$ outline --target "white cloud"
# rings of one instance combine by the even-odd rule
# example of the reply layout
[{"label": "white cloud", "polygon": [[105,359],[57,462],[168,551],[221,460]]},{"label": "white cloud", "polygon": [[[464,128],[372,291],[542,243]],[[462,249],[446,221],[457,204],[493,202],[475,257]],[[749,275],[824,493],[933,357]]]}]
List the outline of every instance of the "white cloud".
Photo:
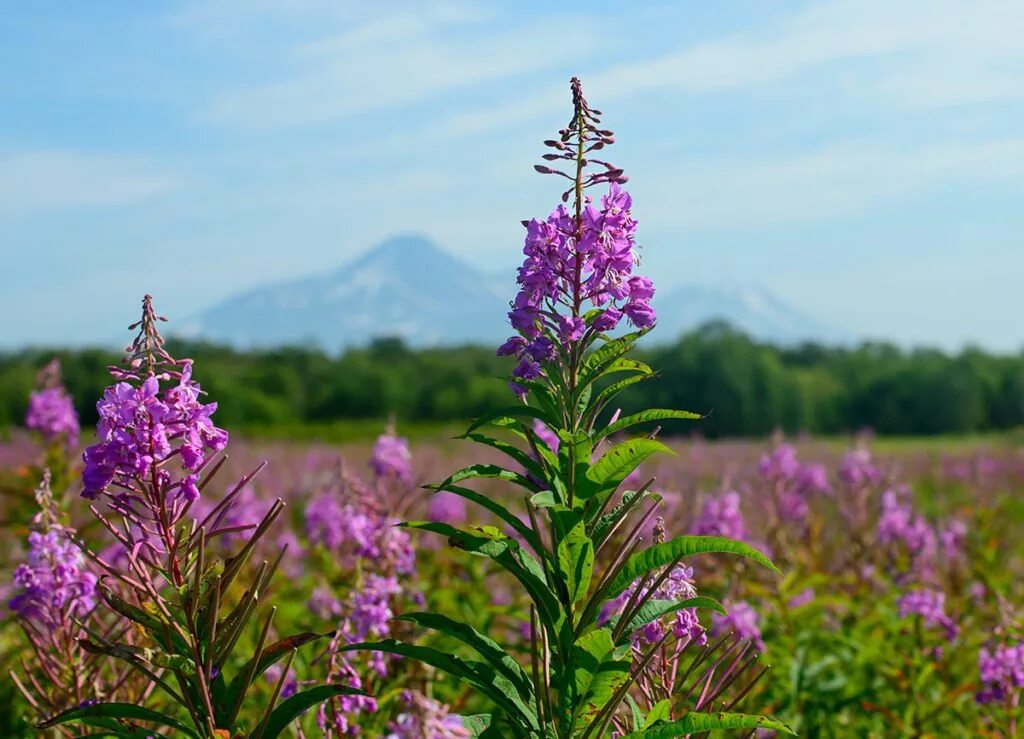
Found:
[{"label": "white cloud", "polygon": [[822,221],[846,216],[939,184],[1002,181],[1024,185],[1024,137],[976,142],[934,142],[916,147],[897,148],[870,142],[847,142],[796,155],[755,160],[720,160],[684,168],[668,187],[648,182],[634,188],[641,196],[645,212],[694,228],[758,227],[771,225]]},{"label": "white cloud", "polygon": [[0,214],[73,207],[119,206],[146,200],[171,190],[179,184],[178,177],[147,161],[124,156],[56,150],[37,150],[0,154]]},{"label": "white cloud", "polygon": [[548,68],[591,49],[596,40],[579,22],[571,30],[543,19],[513,27],[480,27],[478,15],[458,12],[450,6],[423,6],[403,14],[388,14],[354,23],[334,23],[342,29],[332,34],[327,26],[321,37],[288,48],[281,66],[286,70],[277,80],[223,92],[200,113],[200,119],[242,129],[271,129],[332,122],[367,112],[384,111],[428,100],[442,100],[449,94]]}]

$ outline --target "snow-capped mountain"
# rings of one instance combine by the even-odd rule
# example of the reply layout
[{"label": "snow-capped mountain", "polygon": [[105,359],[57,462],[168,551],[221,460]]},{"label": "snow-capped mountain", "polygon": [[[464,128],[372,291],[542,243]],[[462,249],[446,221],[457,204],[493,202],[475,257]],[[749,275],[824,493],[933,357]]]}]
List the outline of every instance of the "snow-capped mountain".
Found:
[{"label": "snow-capped mountain", "polygon": [[652,302],[658,314],[658,332],[663,340],[674,338],[712,320],[723,320],[732,326],[755,338],[777,344],[790,345],[809,340],[815,340],[828,343],[850,343],[852,337],[834,327],[830,327],[788,304],[766,289],[755,287],[720,287],[701,285],[688,285],[656,295]]},{"label": "snow-capped mountain", "polygon": [[508,333],[505,321],[508,297],[501,296],[492,281],[422,236],[401,236],[388,239],[335,271],[296,280],[266,285],[231,297],[201,313],[182,328],[181,335],[226,343],[243,348],[309,343],[331,351],[364,344],[379,336],[400,337],[412,346],[492,342]]},{"label": "snow-capped mountain", "polygon": [[[498,344],[511,333],[504,317],[515,287],[511,273],[499,281],[448,253],[426,237],[412,235],[390,238],[333,272],[268,285],[232,296],[183,324],[178,335],[226,343],[242,348],[310,344],[332,351],[365,344],[377,337],[400,337],[412,346],[449,345],[467,343]],[[720,319],[757,338],[787,344],[803,340],[842,341],[848,339],[760,288],[733,289],[692,285],[659,293],[653,301],[660,319],[655,341],[668,342],[710,320]]]}]

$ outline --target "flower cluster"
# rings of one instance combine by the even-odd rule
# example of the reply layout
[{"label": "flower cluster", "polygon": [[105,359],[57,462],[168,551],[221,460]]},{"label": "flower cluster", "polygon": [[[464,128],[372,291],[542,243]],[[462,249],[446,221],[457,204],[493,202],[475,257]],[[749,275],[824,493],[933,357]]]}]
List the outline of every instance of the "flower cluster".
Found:
[{"label": "flower cluster", "polygon": [[53,360],[40,372],[39,381],[40,388],[30,394],[25,423],[27,428],[38,432],[46,441],[51,442],[63,438],[69,447],[76,446],[80,430],[78,418],[71,398],[60,383],[59,360]]},{"label": "flower cluster", "polygon": [[87,569],[82,553],[72,540],[68,530],[54,524],[45,531],[33,531],[28,536],[29,549],[27,561],[19,565],[14,572],[14,585],[20,591],[9,602],[10,609],[21,618],[30,621],[42,630],[49,631],[62,625],[71,617],[81,617],[93,610],[96,603],[96,576]]},{"label": "flower cluster", "polygon": [[[693,577],[693,568],[678,563],[649,596],[655,600],[677,601],[697,597],[697,592]],[[706,644],[706,633],[698,618],[696,609],[681,609],[672,616],[670,627],[680,650],[691,643]],[[665,626],[661,620],[654,620],[644,626],[631,636],[634,648],[638,648],[643,644],[652,644],[662,639],[665,634]],[[647,595],[653,583],[637,581],[628,587],[616,600],[609,603],[606,607],[613,611],[620,610],[624,605],[636,601],[638,597]]]},{"label": "flower cluster", "polygon": [[764,651],[765,647],[759,624],[759,615],[752,605],[745,601],[723,601],[723,605],[727,611],[727,615],[714,614],[712,634],[716,636],[732,632],[741,639],[749,642],[759,651]]},{"label": "flower cluster", "polygon": [[990,703],[1004,700],[1024,687],[1024,641],[1013,644],[999,645],[993,649],[983,648],[979,651],[978,664],[980,681],[984,686],[976,695],[976,700],[980,703]]},{"label": "flower cluster", "polygon": [[955,622],[945,613],[945,593],[931,588],[917,588],[907,593],[900,598],[898,605],[900,616],[905,619],[915,614],[921,616],[926,627],[942,629],[948,641],[953,641],[959,635],[959,629]]},{"label": "flower cluster", "polygon": [[[590,338],[615,329],[624,319],[640,330],[651,329],[657,318],[650,302],[656,292],[651,279],[633,273],[640,260],[635,240],[637,224],[631,215],[632,197],[620,186],[629,179],[614,165],[591,157],[593,153],[615,142],[612,131],[599,128],[599,112],[588,107],[578,80],[573,80],[574,116],[568,127],[560,131],[559,139],[544,142],[556,152],[543,155],[546,161],[562,160],[575,169],[573,175],[545,165],[535,167],[541,173],[563,176],[575,184],[563,194],[563,203],[574,193],[573,209],[560,204],[546,219],[525,221],[524,261],[518,271],[519,292],[511,303],[510,324],[518,333],[497,349],[500,356],[516,356],[518,363],[513,371],[513,388],[520,396],[526,392],[520,382],[536,380],[544,372],[543,364],[554,360],[561,349],[573,352]],[[597,202],[583,191],[591,187],[607,184],[608,189]],[[584,171],[593,163],[604,168],[587,176]]]},{"label": "flower cluster", "polygon": [[[355,568],[361,560],[373,562],[376,569],[389,569],[400,574],[410,575],[414,570],[415,553],[407,533],[403,530],[394,526],[390,518],[367,506],[351,501],[342,500],[335,491],[329,489],[319,494],[310,501],[305,512],[306,531],[310,542],[329,549],[342,567]],[[348,481],[347,485],[358,485],[353,481]]]},{"label": "flower cluster", "polygon": [[448,707],[416,691],[404,690],[400,698],[402,711],[389,725],[387,739],[468,739],[471,735],[463,725],[460,717],[449,713]]},{"label": "flower cluster", "polygon": [[[513,302],[509,317],[511,325],[520,333],[506,341],[498,350],[498,355],[514,355],[520,360],[512,375],[517,378],[531,381],[542,373],[541,363],[554,359],[557,339],[562,345],[580,341],[589,330],[600,333],[614,330],[624,318],[637,328],[648,329],[654,325],[657,316],[649,303],[655,292],[651,279],[631,273],[638,260],[634,242],[636,223],[630,214],[631,196],[613,182],[607,194],[602,197],[599,208],[588,200],[578,220],[563,206],[559,206],[544,221],[532,220],[526,225],[525,258],[518,275],[519,292]],[[584,302],[599,308],[586,319],[578,313]],[[571,315],[560,312],[565,306],[572,310]]]},{"label": "flower cluster", "polygon": [[858,488],[866,486],[879,485],[885,478],[885,472],[873,462],[870,451],[865,447],[860,447],[845,453],[840,463],[838,474],[840,480],[851,487]]},{"label": "flower cluster", "polygon": [[412,481],[412,459],[407,439],[395,435],[393,431],[389,431],[378,437],[372,450],[371,465],[375,474],[379,478],[393,478],[406,484]]},{"label": "flower cluster", "polygon": [[708,498],[705,502],[700,516],[693,525],[691,530],[694,535],[705,536],[720,536],[744,541],[747,537],[747,533],[740,505],[740,496],[738,492],[728,491],[719,496]]},{"label": "flower cluster", "polygon": [[809,511],[808,502],[811,495],[828,492],[830,488],[826,470],[822,464],[803,464],[798,460],[794,446],[783,443],[761,457],[758,468],[759,475],[773,485],[778,513],[783,520],[799,522],[805,520]]},{"label": "flower cluster", "polygon": [[[121,381],[107,388],[97,406],[99,443],[86,449],[84,456],[84,498],[96,498],[113,486],[129,490],[135,489],[134,481],[154,475],[159,484],[168,490],[174,489],[190,502],[199,497],[198,474],[209,454],[221,451],[229,441],[227,432],[214,426],[210,416],[216,411],[217,403],[200,403],[201,388],[191,379],[192,364],[184,361],[181,371],[148,375],[137,384]],[[176,456],[186,473],[176,481],[165,467]],[[176,381],[162,389],[161,379]]]},{"label": "flower cluster", "polygon": [[904,487],[886,490],[882,499],[882,507],[877,526],[878,542],[884,545],[903,544],[911,557],[914,571],[921,576],[927,575],[937,552],[937,538],[934,530],[921,515],[916,515],[909,500],[909,490]]}]

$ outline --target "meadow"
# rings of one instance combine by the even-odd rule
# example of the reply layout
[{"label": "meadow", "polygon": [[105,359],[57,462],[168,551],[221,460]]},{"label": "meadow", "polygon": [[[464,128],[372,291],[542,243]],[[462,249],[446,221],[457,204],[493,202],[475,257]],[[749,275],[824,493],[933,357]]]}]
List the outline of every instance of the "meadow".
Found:
[{"label": "meadow", "polygon": [[[732,629],[750,643],[749,680],[765,665],[770,669],[741,700],[745,709],[775,714],[804,736],[1013,736],[1017,693],[1004,702],[978,699],[988,689],[978,659],[1013,641],[1022,594],[1024,453],[1013,440],[998,437],[972,441],[818,439],[809,437],[786,442],[670,440],[675,456],[648,468],[665,500],[665,529],[675,533],[714,533],[742,538],[771,553],[784,575],[781,579],[718,567],[706,558],[692,562],[698,592],[745,609],[742,621],[726,626],[706,618],[707,629]],[[418,485],[442,479],[447,471],[480,459],[467,442],[423,435],[410,446],[412,473],[406,482],[377,476],[372,468],[373,445],[259,441],[235,443],[225,476],[232,480],[266,460],[269,465],[246,489],[234,518],[258,520],[278,496],[290,506],[267,545],[291,544],[273,594],[284,623],[321,633],[374,607],[394,616],[424,607],[455,612],[477,628],[517,637],[527,619],[526,604],[515,597],[508,576],[481,562],[469,567],[424,535],[395,537],[397,562],[352,551],[352,542],[330,535],[324,521],[344,510],[351,519],[433,519],[455,524],[495,524],[456,497],[436,499]],[[462,713],[475,701],[459,683],[396,659],[379,671],[356,667],[360,682],[370,686],[379,703],[352,710],[348,718],[368,736],[385,735],[402,710],[402,691],[410,690]],[[3,580],[10,595],[14,565],[21,560],[46,447],[18,432],[2,447],[5,543]],[[28,707],[8,682],[2,715],[15,721],[2,729],[3,736],[32,735],[23,721]],[[25,651],[9,609],[4,611],[4,669],[17,669]],[[909,610],[905,598],[915,592],[937,592],[942,605],[923,614]],[[374,604],[352,602],[379,577],[393,578],[385,595]],[[292,667],[297,685],[327,668],[312,654],[308,661]],[[82,504],[73,504],[73,521],[86,521]],[[381,636],[403,626],[375,623]],[[82,535],[100,538],[101,531],[85,526]],[[917,589],[923,572],[929,591]],[[508,495],[499,484],[487,492]]]},{"label": "meadow", "polygon": [[[619,405],[619,393],[656,377],[665,356],[637,354],[637,342],[656,327],[653,281],[641,274],[624,172],[593,155],[615,142],[573,78],[571,122],[549,141],[538,173],[563,177],[569,186],[550,216],[528,222],[507,340],[496,352],[510,363],[501,401],[456,425],[455,439],[420,427],[410,439],[398,416],[363,443],[318,442],[319,427],[285,427],[292,441],[258,439],[225,424],[202,363],[183,357],[160,334],[164,322],[147,294],[123,359],[94,373],[101,389],[84,399],[68,392],[57,360],[43,365],[27,395],[23,425],[0,443],[0,668],[0,735],[218,739],[364,736],[398,739],[663,739],[717,735],[839,737],[1013,737],[1019,733],[1024,667],[1022,623],[1024,453],[1017,437],[996,434],[958,441],[774,434],[744,441],[702,439],[706,414],[668,407],[692,388],[664,384],[646,401]],[[992,416],[992,394],[972,392],[969,417],[1002,429],[1014,416]],[[753,386],[759,424],[775,407]],[[916,409],[942,410],[940,394]],[[366,433],[358,412],[349,431]],[[741,361],[716,371],[745,370]]]}]

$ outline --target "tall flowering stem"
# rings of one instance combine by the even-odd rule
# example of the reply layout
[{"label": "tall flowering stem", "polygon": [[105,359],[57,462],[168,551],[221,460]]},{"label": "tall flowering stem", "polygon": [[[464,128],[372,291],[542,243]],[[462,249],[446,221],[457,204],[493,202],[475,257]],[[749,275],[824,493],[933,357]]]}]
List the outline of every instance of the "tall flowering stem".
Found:
[{"label": "tall flowering stem", "polygon": [[[707,691],[692,700],[682,693],[671,711],[644,714],[634,697],[652,684],[651,671],[670,669],[696,635],[698,609],[724,610],[720,604],[687,588],[666,586],[685,558],[700,553],[726,553],[747,557],[771,569],[771,562],[748,544],[715,536],[683,536],[643,546],[643,535],[656,515],[661,500],[635,471],[650,456],[670,450],[651,433],[613,443],[611,439],[651,421],[700,418],[692,412],[655,409],[602,421],[606,409],[621,390],[654,374],[649,366],[627,357],[637,340],[655,325],[652,281],[633,272],[639,263],[631,198],[622,186],[627,180],[622,170],[596,155],[615,141],[575,78],[571,82],[573,112],[567,127],[545,144],[550,150],[536,170],[568,180],[561,203],[546,219],[526,221],[525,256],[508,319],[516,333],[497,350],[518,360],[509,382],[520,403],[478,417],[463,436],[507,455],[512,465],[475,464],[458,471],[431,489],[465,498],[498,517],[509,533],[493,526],[457,527],[441,522],[409,522],[405,526],[445,537],[451,546],[494,561],[518,582],[530,601],[529,665],[520,665],[510,649],[469,625],[435,613],[404,613],[403,620],[454,638],[477,656],[471,659],[394,639],[350,645],[342,650],[371,650],[415,658],[468,683],[494,706],[491,713],[465,718],[475,736],[596,739],[630,727],[629,737],[668,737],[729,728],[788,730],[768,717],[697,710],[711,705]],[[525,509],[519,513],[465,484],[480,480],[501,480],[515,487]],[[677,612],[694,630],[667,626]],[[657,637],[651,642],[635,642],[638,630]],[[616,336],[612,333],[625,321],[635,329]],[[674,690],[686,682],[662,681]]]},{"label": "tall flowering stem", "polygon": [[39,510],[32,523],[26,560],[14,572],[14,596],[8,603],[31,649],[28,657],[22,660],[21,670],[10,672],[11,680],[40,719],[99,697],[137,700],[149,693],[146,685],[132,676],[127,668],[115,669],[99,655],[89,654],[80,648],[78,641],[88,629],[108,634],[124,632],[124,622],[115,614],[103,613],[97,609],[97,574],[73,541],[74,531],[63,523],[51,490],[49,471],[44,471],[43,480],[35,493]]},{"label": "tall flowering stem", "polygon": [[[96,584],[100,610],[131,625],[119,632],[101,631],[83,623],[78,645],[86,652],[124,663],[156,689],[155,701],[142,704],[111,702],[98,694],[40,724],[40,728],[75,724],[104,729],[119,727],[118,736],[143,736],[158,731],[205,739],[246,736],[256,739],[276,737],[303,711],[334,696],[359,692],[345,685],[320,685],[278,702],[295,650],[332,634],[303,633],[269,643],[275,608],[256,624],[255,652],[243,656],[238,648],[243,632],[247,634],[284,551],[272,562],[262,561],[248,585],[242,585],[242,576],[258,542],[268,531],[285,506],[279,498],[259,522],[235,523],[229,515],[240,495],[262,466],[243,478],[200,519],[189,514],[221,468],[229,435],[212,423],[217,403],[202,403],[203,392],[192,376],[192,361],[175,359],[166,351],[151,297],[143,299],[142,318],[129,328],[138,331],[122,365],[109,368],[114,381],[98,403],[98,442],[84,451],[83,497],[94,502],[89,508],[113,539],[115,544],[100,555],[79,543],[100,574]],[[270,700],[246,699],[255,679],[279,663],[283,663]],[[243,540],[241,550],[224,560],[214,555],[212,544],[218,538]],[[140,645],[126,640],[126,635],[143,638]]]}]

